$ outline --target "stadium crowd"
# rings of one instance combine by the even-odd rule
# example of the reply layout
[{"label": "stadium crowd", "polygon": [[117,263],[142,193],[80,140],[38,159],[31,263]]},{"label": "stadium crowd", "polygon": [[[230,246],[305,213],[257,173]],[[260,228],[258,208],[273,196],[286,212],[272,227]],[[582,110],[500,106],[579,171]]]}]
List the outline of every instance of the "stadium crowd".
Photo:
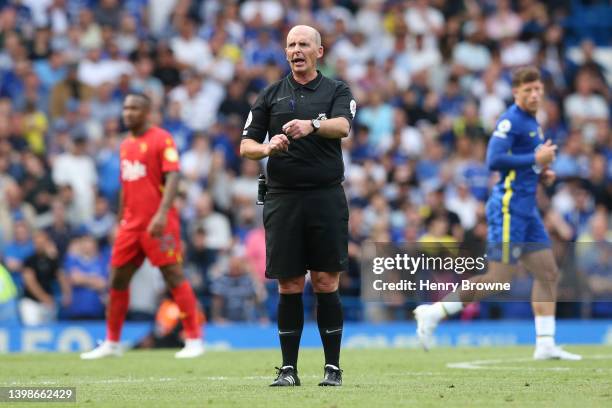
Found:
[{"label": "stadium crowd", "polygon": [[[498,117],[512,101],[509,70],[519,65],[534,64],[541,68],[546,87],[546,101],[539,117],[545,135],[560,147],[553,167],[559,179],[552,188],[539,191],[539,206],[554,241],[611,243],[612,177],[612,135],[610,131],[612,67],[601,58],[612,29],[596,30],[571,18],[580,2],[484,0],[278,0],[0,0],[0,263],[0,320],[18,319],[27,325],[55,319],[103,319],[109,256],[115,228],[119,186],[122,99],[129,91],[145,92],[155,104],[151,121],[171,132],[181,153],[182,180],[179,198],[187,273],[212,322],[275,320],[275,282],[265,280],[265,249],[260,207],[256,206],[257,178],[264,167],[238,156],[243,125],[258,91],[287,74],[283,40],[290,26],[307,23],[321,30],[325,54],[320,69],[327,75],[348,82],[359,104],[351,136],[343,141],[346,175],[345,187],[350,202],[350,269],[340,280],[348,319],[404,319],[418,300],[399,296],[381,308],[360,301],[362,243],[416,241],[424,236],[449,242],[485,242],[484,204],[496,177],[485,165],[486,145]],[[564,317],[612,317],[612,306],[596,299],[612,299],[612,257],[600,260],[595,244],[576,244],[574,266],[565,268],[560,299],[570,301],[558,311]],[[131,319],[151,319],[163,294],[162,277],[146,263],[132,284]],[[527,301],[466,308],[462,317],[529,317]]]}]

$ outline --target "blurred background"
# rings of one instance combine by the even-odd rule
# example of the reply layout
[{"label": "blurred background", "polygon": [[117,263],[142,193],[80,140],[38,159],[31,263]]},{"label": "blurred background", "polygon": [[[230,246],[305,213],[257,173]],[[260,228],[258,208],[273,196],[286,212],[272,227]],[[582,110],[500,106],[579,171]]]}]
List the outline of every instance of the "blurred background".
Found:
[{"label": "blurred background", "polygon": [[[350,203],[350,267],[340,282],[347,321],[405,321],[417,302],[429,300],[394,295],[385,305],[362,302],[360,270],[362,243],[416,241],[425,237],[452,242],[486,242],[484,204],[497,177],[484,164],[487,143],[497,118],[511,102],[510,69],[530,63],[540,66],[546,87],[546,100],[538,117],[546,136],[559,145],[555,186],[538,192],[538,204],[554,241],[612,243],[612,135],[610,131],[612,68],[612,7],[608,1],[376,0],[257,0],[237,1],[193,0],[0,0],[0,264],[0,324],[38,325],[58,320],[103,320],[119,190],[119,147],[124,129],[120,119],[122,99],[129,91],[146,92],[153,100],[152,122],[171,131],[180,151],[183,177],[177,202],[182,222],[185,268],[209,321],[214,323],[239,322],[264,323],[276,320],[276,282],[265,280],[265,246],[260,207],[256,206],[257,178],[265,164],[239,158],[240,134],[251,104],[260,90],[289,73],[283,50],[286,33],[294,24],[309,24],[321,30],[325,52],[319,68],[325,75],[348,82],[359,104],[351,136],[342,142],[346,173],[345,189]],[[563,270],[561,301],[558,312],[561,318],[612,318],[612,304],[596,300],[612,296],[612,258],[601,258],[590,245]],[[129,321],[152,321],[166,293],[159,271],[145,263],[133,281]],[[474,304],[459,319],[531,318],[528,302]],[[307,319],[313,319],[313,298],[310,288],[306,292]],[[529,276],[521,272],[517,288],[530,289]]]}]

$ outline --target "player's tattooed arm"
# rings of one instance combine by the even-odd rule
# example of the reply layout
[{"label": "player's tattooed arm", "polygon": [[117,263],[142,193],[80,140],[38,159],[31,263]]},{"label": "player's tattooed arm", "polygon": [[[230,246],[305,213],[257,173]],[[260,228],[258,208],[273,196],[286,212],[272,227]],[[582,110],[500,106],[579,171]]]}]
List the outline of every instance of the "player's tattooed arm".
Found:
[{"label": "player's tattooed arm", "polygon": [[180,175],[178,171],[173,171],[165,173],[165,181],[163,197],[159,207],[156,213],[151,220],[147,230],[150,235],[156,237],[161,237],[167,222],[167,216],[168,212],[172,206],[177,193]]}]

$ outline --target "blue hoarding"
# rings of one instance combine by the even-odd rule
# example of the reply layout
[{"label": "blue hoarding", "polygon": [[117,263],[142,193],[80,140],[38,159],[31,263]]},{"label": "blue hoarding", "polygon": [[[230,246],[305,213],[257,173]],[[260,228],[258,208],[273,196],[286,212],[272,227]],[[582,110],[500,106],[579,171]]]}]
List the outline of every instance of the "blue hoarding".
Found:
[{"label": "blue hoarding", "polygon": [[[12,352],[75,351],[91,349],[105,334],[105,324],[101,322],[62,322],[53,325],[25,328],[18,325],[0,326],[0,353]],[[441,324],[436,333],[438,345],[465,346],[513,345],[533,344],[535,335],[532,321],[528,320],[518,321],[484,321],[466,322],[452,321]],[[414,322],[376,324],[366,323],[350,323],[345,325],[343,346],[349,348],[418,347]],[[275,325],[255,325],[233,324],[220,326],[209,325],[205,329],[206,341],[211,349],[271,348],[278,345]],[[557,324],[557,342],[561,344],[612,344],[612,320],[559,320]],[[122,341],[128,344],[136,342],[149,333],[152,325],[145,323],[127,323],[124,327]],[[301,343],[303,347],[320,347],[320,338],[315,324],[306,324]]]}]

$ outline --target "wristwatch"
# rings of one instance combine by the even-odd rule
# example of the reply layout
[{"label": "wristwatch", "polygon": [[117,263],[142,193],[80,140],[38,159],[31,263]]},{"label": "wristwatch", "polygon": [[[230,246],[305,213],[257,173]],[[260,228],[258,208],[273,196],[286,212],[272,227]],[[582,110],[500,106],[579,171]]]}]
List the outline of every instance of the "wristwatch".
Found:
[{"label": "wristwatch", "polygon": [[313,132],[311,133],[316,133],[320,128],[320,120],[318,119],[312,119],[311,122],[312,128],[313,126]]}]

